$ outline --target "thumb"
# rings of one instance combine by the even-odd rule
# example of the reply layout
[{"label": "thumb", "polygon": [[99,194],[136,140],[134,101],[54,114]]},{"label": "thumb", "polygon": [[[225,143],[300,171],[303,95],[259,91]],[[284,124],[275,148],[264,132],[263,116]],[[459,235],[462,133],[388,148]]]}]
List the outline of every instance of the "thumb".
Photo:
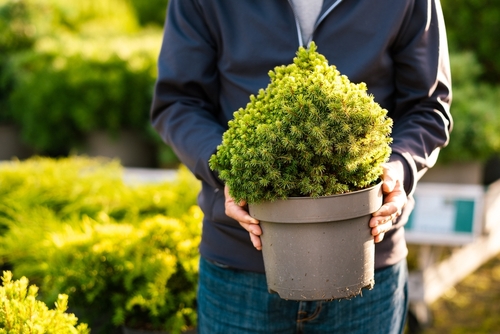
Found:
[{"label": "thumb", "polygon": [[[382,189],[385,194],[390,193],[394,191],[404,176],[404,170],[401,162],[397,161],[393,161],[384,164],[383,169],[383,173],[382,177],[383,181]],[[402,186],[402,181],[401,184]]]},{"label": "thumb", "polygon": [[382,186],[384,193],[389,193],[393,191],[396,185],[396,183],[394,179],[386,177],[383,181],[383,185]]}]

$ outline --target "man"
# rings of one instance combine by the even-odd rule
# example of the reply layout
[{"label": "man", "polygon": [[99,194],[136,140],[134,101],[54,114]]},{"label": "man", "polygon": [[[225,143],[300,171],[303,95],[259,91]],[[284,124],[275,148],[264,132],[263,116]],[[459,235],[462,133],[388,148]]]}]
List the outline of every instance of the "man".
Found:
[{"label": "man", "polygon": [[[407,303],[407,289],[406,246],[403,227],[413,207],[412,193],[420,176],[434,164],[440,148],[447,144],[452,121],[449,112],[451,89],[446,39],[442,14],[438,0],[371,1],[363,0],[286,1],[282,0],[170,0],[159,64],[159,72],[151,114],[154,127],[179,158],[202,182],[199,204],[205,214],[201,244],[200,277],[198,297],[199,333],[402,333],[404,326]],[[365,82],[370,92],[394,120],[392,154],[383,174],[384,205],[373,216],[369,224],[376,243],[375,288],[352,300],[307,302],[287,301],[267,292],[260,242],[261,229],[257,221],[249,216],[243,203],[235,203],[216,174],[209,169],[208,161],[220,142],[234,111],[246,105],[250,96],[268,85],[268,70],[291,62],[299,45],[307,46],[313,39],[321,53],[353,82]]]}]

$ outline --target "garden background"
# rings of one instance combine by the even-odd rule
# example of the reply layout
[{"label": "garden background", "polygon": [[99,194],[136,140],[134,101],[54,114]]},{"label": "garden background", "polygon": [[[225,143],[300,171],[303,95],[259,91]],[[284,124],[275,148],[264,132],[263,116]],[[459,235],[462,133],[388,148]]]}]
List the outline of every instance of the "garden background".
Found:
[{"label": "garden background", "polygon": [[[133,326],[148,318],[151,326],[168,328],[174,332],[195,325],[196,243],[199,237],[200,216],[195,199],[198,184],[182,167],[178,178],[152,184],[124,183],[122,167],[179,168],[178,159],[151,129],[148,119],[167,0],[0,0],[0,160],[10,160],[0,166],[0,227],[1,233],[0,264],[14,272],[14,279],[24,275],[40,287],[39,298],[52,306],[59,293],[68,293],[70,309],[97,332],[107,333],[125,324]],[[500,177],[500,60],[499,56],[500,2],[485,0],[443,0],[451,56],[454,96],[452,111],[455,121],[449,147],[443,150],[438,165],[473,164],[481,166],[481,184],[487,185]],[[433,323],[424,333],[500,333],[499,305],[500,297],[500,256],[482,267],[432,305]],[[117,157],[122,165],[113,160],[78,158],[76,155]],[[159,229],[169,231],[170,239],[161,240],[152,232]],[[22,161],[11,160],[14,155]]]}]

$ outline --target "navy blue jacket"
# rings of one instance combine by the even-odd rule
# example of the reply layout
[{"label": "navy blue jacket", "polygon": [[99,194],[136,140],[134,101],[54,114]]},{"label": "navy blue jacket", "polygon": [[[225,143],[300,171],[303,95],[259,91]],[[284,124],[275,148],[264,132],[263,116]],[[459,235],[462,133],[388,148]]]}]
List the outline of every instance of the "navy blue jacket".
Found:
[{"label": "navy blue jacket", "polygon": [[[202,256],[241,269],[264,272],[261,253],[253,248],[247,232],[236,222],[224,214],[223,184],[209,168],[208,160],[220,142],[234,111],[248,103],[250,95],[269,84],[268,71],[276,66],[290,64],[302,40],[292,7],[287,0],[170,0],[162,45],[158,63],[158,76],[151,113],[153,125],[166,143],[172,147],[179,158],[202,182],[199,204],[205,214],[200,249]],[[452,121],[449,112],[451,93],[448,53],[443,19],[439,0],[325,0],[313,34],[313,39],[324,56],[353,82],[365,82],[370,92],[394,120],[391,160],[403,160],[405,167],[405,189],[410,196],[419,177],[434,164],[440,148],[448,142]],[[411,199],[402,216],[382,242],[376,245],[376,268],[394,264],[407,255],[403,226],[412,208]]]}]

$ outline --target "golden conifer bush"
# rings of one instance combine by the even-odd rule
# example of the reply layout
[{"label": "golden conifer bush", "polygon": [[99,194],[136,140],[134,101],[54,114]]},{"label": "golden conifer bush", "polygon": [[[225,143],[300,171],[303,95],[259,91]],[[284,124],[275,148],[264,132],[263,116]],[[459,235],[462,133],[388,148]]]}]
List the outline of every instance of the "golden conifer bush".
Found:
[{"label": "golden conifer bush", "polygon": [[68,296],[64,294],[58,295],[55,309],[49,309],[46,304],[41,301],[37,300],[38,292],[38,287],[34,285],[28,286],[29,282],[25,276],[14,282],[12,273],[4,270],[2,278],[2,286],[0,286],[0,333],[19,334],[29,333],[36,334],[89,334],[90,330],[86,324],[82,323],[78,324],[78,319],[73,313],[66,313],[68,306]]}]

